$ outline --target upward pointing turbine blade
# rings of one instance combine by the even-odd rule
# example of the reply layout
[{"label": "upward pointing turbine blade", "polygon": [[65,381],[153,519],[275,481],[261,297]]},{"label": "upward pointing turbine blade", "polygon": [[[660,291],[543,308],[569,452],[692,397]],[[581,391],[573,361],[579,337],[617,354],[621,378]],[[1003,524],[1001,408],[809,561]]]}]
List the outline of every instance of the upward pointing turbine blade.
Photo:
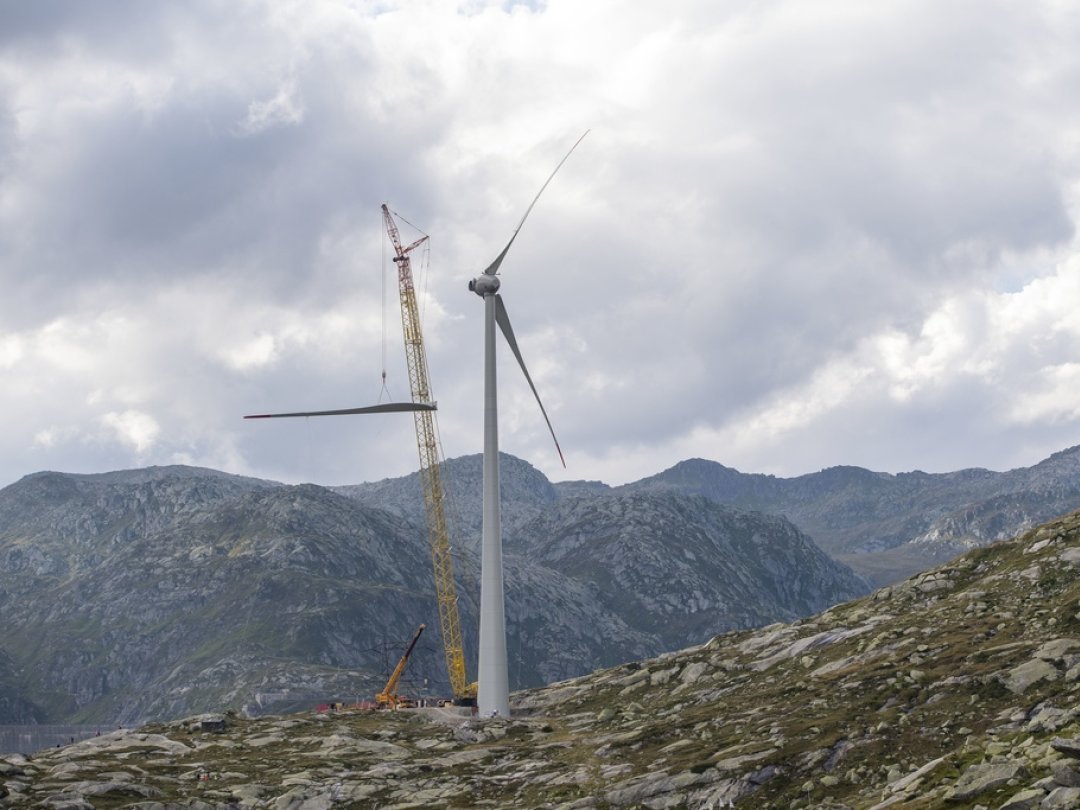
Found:
[{"label": "upward pointing turbine blade", "polygon": [[500,295],[495,294],[495,318],[529,385],[540,408],[548,427],[563,466],[566,467],[565,460],[553,428],[538,393],[525,364],[513,332],[505,306]]},{"label": "upward pointing turbine blade", "polygon": [[586,130],[579,138],[555,168],[538,192],[530,204],[507,244],[488,268],[484,270],[484,274],[493,275],[498,272],[499,268],[507,253],[536,203],[555,175],[584,138],[591,130]]}]

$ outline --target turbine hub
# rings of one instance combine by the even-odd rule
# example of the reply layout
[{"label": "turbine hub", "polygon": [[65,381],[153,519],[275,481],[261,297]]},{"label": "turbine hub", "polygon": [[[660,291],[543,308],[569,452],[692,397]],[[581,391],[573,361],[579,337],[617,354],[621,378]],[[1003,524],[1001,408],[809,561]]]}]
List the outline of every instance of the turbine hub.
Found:
[{"label": "turbine hub", "polygon": [[474,292],[481,297],[496,293],[500,286],[500,281],[498,277],[494,275],[484,274],[470,281],[468,287],[470,291]]}]

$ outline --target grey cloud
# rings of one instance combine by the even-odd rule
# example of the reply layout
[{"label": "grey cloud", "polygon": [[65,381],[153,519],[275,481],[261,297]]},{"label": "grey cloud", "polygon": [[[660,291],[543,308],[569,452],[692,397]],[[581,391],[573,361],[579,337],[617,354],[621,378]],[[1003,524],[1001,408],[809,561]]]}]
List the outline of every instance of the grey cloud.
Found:
[{"label": "grey cloud", "polygon": [[224,8],[219,2],[196,0],[180,5],[141,2],[141,0],[112,0],[103,3],[78,0],[34,0],[34,2],[8,2],[0,6],[0,55],[11,55],[30,65],[44,65],[54,59],[79,54],[96,54],[136,64],[148,65],[159,62],[172,52],[177,32],[190,25],[190,21],[215,9],[222,12]]},{"label": "grey cloud", "polygon": [[[297,68],[296,91],[303,118],[250,134],[240,128],[251,103],[272,96],[278,84],[263,77],[251,84],[216,86],[196,77],[180,77],[161,109],[144,110],[134,96],[81,116],[78,139],[70,139],[44,158],[64,169],[36,178],[39,208],[19,215],[31,233],[22,237],[34,247],[5,273],[15,297],[20,283],[33,286],[27,297],[37,296],[42,284],[53,284],[60,298],[108,278],[171,279],[178,273],[212,272],[226,263],[230,272],[250,275],[261,291],[289,301],[309,282],[328,224],[350,214],[374,223],[372,212],[390,188],[407,199],[419,185],[419,173],[410,157],[416,138],[376,124],[341,105],[342,80],[327,82],[328,67],[317,58]],[[361,84],[374,81],[352,69],[356,64],[334,66]]]},{"label": "grey cloud", "polygon": [[[552,165],[586,125],[595,128],[538,205],[503,269],[504,294],[524,351],[571,458],[637,444],[656,448],[658,460],[696,425],[717,430],[761,410],[886,329],[917,337],[928,315],[947,297],[994,289],[1007,256],[1021,284],[1033,277],[1024,257],[1040,256],[1042,272],[1068,254],[1075,235],[1070,193],[1076,158],[1059,133],[1074,126],[1068,20],[1050,20],[1048,6],[906,4],[834,6],[811,16],[796,3],[773,2],[726,10],[709,3],[629,10],[597,35],[595,55],[504,50],[500,14],[410,20],[407,4],[372,19],[355,7],[311,3],[301,25],[288,23],[289,7],[266,4],[8,4],[0,14],[0,59],[26,72],[29,92],[68,91],[66,118],[39,118],[39,137],[19,140],[10,87],[0,86],[0,175],[11,189],[0,232],[0,333],[34,334],[58,316],[75,322],[105,313],[155,312],[154,358],[116,358],[133,364],[88,411],[123,408],[123,388],[152,388],[137,404],[162,425],[153,461],[178,457],[291,480],[322,475],[343,482],[407,471],[413,463],[409,425],[354,422],[261,428],[238,421],[250,409],[363,405],[378,395],[379,347],[368,326],[329,346],[288,334],[328,315],[373,320],[380,292],[376,268],[385,242],[377,206],[384,201],[432,234],[433,271],[423,284],[446,317],[428,323],[428,349],[449,454],[478,451],[480,303],[464,286],[498,251]],[[947,439],[963,424],[967,441],[980,445],[1000,427],[1007,398],[966,377],[900,405],[874,389],[862,390],[780,446],[755,450],[757,463],[795,467],[847,462],[879,467],[948,465]],[[548,439],[512,366],[504,366],[505,444],[546,459]],[[17,458],[123,466],[126,450],[87,440]],[[279,355],[260,366],[230,368],[219,353],[262,334],[278,341]],[[160,297],[185,284],[216,298],[199,311],[161,311]],[[404,398],[395,294],[392,277],[388,310],[396,395]],[[53,396],[83,402],[95,392],[60,376]],[[542,9],[513,23],[542,39],[546,19]],[[106,78],[100,94],[86,89],[94,69]],[[1066,340],[1052,355],[1066,362],[1073,345]],[[37,426],[25,400],[9,400]],[[483,60],[469,48],[488,38]]]}]

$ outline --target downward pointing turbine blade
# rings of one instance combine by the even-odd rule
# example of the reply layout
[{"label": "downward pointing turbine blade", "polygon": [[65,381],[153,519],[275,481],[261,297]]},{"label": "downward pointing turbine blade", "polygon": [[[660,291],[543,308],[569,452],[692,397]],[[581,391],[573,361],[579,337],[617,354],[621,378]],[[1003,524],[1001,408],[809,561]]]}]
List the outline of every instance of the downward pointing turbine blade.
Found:
[{"label": "downward pointing turbine blade", "polygon": [[551,434],[562,464],[566,468],[565,460],[552,426],[535,386],[527,369],[515,338],[501,295],[495,294],[495,318],[521,369],[537,401]]},{"label": "downward pointing turbine blade", "polygon": [[586,130],[575,143],[555,168],[533,199],[507,244],[488,268],[484,270],[484,274],[493,275],[497,272],[503,260],[536,203],[552,179],[590,130]]},{"label": "downward pointing turbine blade", "polygon": [[364,407],[322,411],[248,415],[243,417],[247,419],[281,418],[294,417],[331,416],[340,415],[420,411],[433,411],[437,409],[435,403],[418,403],[398,402]]}]

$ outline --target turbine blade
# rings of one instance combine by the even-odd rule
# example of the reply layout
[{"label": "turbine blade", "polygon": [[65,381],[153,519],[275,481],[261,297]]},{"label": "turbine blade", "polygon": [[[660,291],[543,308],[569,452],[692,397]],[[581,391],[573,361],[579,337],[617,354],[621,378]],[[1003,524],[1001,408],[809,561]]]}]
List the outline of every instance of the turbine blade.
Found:
[{"label": "turbine blade", "polygon": [[520,225],[517,231],[516,229],[509,241],[493,262],[484,270],[484,274],[493,275],[497,273],[500,266],[508,251],[516,238]]},{"label": "turbine blade", "polygon": [[534,395],[546,422],[563,466],[566,467],[564,456],[550,421],[523,359],[513,332],[505,306],[500,295],[495,294],[495,314],[496,320],[520,367]]},{"label": "turbine blade", "polygon": [[401,412],[424,411],[433,411],[437,409],[436,403],[418,403],[398,402],[364,407],[320,411],[268,414],[246,415],[243,419],[256,419],[323,416]]},{"label": "turbine blade", "polygon": [[493,275],[497,272],[503,260],[536,203],[552,179],[590,130],[586,130],[579,138],[558,164],[542,186],[530,204],[507,244],[488,268],[484,270],[484,274]]}]

